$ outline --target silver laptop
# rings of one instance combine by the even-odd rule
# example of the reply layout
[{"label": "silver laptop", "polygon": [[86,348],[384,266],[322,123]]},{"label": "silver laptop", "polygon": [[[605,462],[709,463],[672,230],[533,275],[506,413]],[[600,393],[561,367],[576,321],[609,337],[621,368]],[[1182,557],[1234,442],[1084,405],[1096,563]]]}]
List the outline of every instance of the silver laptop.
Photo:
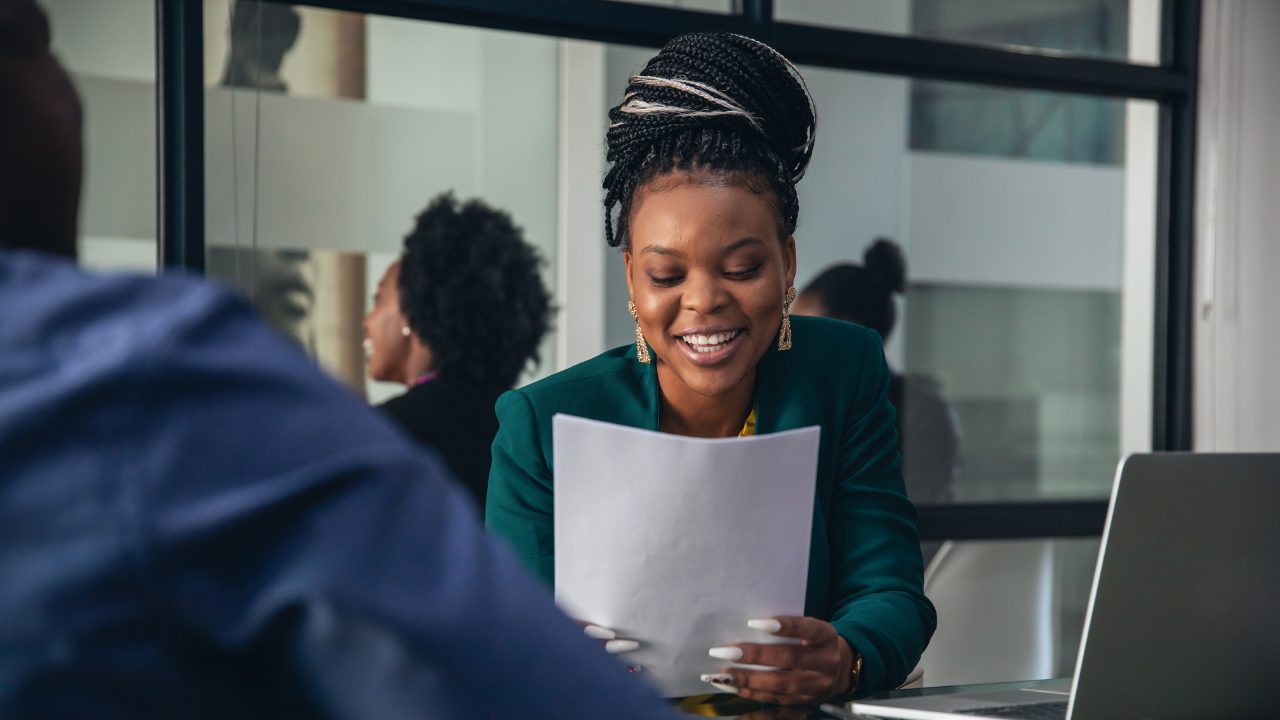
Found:
[{"label": "silver laptop", "polygon": [[1169,454],[1136,454],[1119,463],[1073,679],[970,688],[922,690],[894,699],[871,699],[823,709],[836,716],[930,720],[938,718],[1047,718],[1083,720],[1280,718],[1280,506],[1280,454]]}]

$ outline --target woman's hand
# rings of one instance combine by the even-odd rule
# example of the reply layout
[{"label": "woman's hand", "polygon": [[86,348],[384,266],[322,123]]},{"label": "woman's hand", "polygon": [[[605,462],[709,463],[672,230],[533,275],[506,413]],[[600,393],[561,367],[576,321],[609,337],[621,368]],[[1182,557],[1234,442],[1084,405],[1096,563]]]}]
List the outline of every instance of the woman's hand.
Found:
[{"label": "woman's hand", "polygon": [[[594,624],[578,621],[583,627],[584,634],[590,638],[602,641],[605,651],[611,655],[619,655],[636,650],[640,647],[639,642],[631,639],[619,638],[615,630]],[[623,661],[627,672],[636,673],[644,669],[640,665],[626,662],[624,658],[618,658]]]},{"label": "woman's hand", "polygon": [[780,704],[795,704],[821,701],[848,690],[853,659],[853,650],[829,622],[807,617],[777,617],[770,619],[749,621],[749,627],[780,637],[799,639],[801,644],[774,644],[742,643],[710,649],[712,657],[742,664],[770,666],[777,670],[754,670],[731,666],[720,675],[703,677],[719,689],[761,702]]},{"label": "woman's hand", "polygon": [[613,655],[629,652],[639,648],[639,643],[635,640],[620,638],[614,630],[590,623],[582,623],[584,632],[590,638],[603,641],[606,652]]}]

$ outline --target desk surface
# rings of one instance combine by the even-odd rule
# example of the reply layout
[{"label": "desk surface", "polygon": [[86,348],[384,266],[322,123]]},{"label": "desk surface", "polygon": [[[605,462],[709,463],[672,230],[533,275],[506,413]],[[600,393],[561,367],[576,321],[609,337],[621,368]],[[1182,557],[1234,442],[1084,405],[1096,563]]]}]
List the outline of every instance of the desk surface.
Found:
[{"label": "desk surface", "polygon": [[693,716],[735,718],[742,720],[830,720],[831,716],[818,710],[816,706],[786,707],[766,705],[729,694],[720,694],[712,696],[701,696],[681,700],[676,703],[676,710],[682,714]]},{"label": "desk surface", "polygon": [[[781,707],[761,704],[728,694],[720,694],[687,698],[676,703],[677,711],[692,716],[737,718],[741,720],[830,720],[831,716],[813,707]],[[954,692],[958,689],[971,690],[1012,690],[1044,683],[1044,679],[1023,681],[957,686],[942,686],[890,691],[872,694],[858,700],[920,697]],[[853,699],[845,697],[832,700],[830,704],[845,705]]]}]

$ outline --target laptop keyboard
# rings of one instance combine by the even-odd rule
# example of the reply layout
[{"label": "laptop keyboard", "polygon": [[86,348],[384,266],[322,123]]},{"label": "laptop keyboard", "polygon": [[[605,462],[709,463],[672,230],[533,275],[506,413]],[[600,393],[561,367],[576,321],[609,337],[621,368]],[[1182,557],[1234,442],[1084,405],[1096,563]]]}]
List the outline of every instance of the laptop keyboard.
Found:
[{"label": "laptop keyboard", "polygon": [[982,708],[971,710],[959,710],[955,714],[999,718],[1010,718],[1020,720],[1065,720],[1068,702],[1046,702]]}]

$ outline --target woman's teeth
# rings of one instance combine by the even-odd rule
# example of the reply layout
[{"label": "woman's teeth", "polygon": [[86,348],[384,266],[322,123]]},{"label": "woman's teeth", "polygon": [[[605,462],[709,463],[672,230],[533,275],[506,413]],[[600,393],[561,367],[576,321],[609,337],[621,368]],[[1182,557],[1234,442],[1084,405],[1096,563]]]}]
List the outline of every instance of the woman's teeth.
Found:
[{"label": "woman's teeth", "polygon": [[703,353],[714,352],[723,348],[741,332],[739,330],[709,334],[697,334],[681,336],[682,340],[691,346],[695,351]]}]

